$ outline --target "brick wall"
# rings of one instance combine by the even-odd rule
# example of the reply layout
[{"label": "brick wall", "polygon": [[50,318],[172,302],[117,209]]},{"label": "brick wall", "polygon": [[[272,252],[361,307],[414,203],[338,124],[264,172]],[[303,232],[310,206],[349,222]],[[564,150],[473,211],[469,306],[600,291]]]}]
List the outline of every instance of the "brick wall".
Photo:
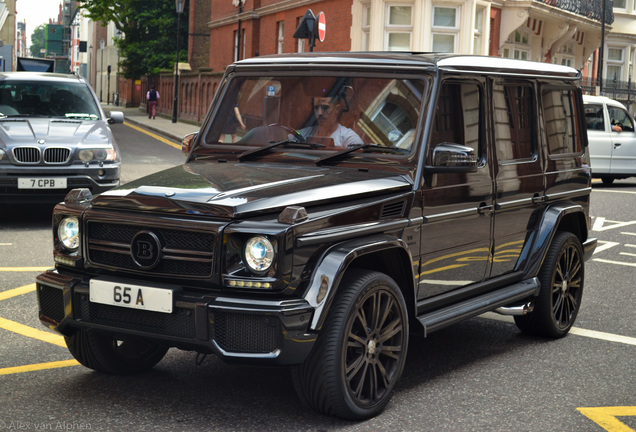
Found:
[{"label": "brick wall", "polygon": [[[325,14],[327,26],[326,37],[323,43],[317,40],[314,51],[349,51],[351,47],[350,31],[352,20],[351,12],[352,0],[334,0],[290,2],[294,6],[280,7],[277,0],[248,1],[243,8],[241,18],[242,40],[245,45],[245,57],[273,54],[277,52],[278,22],[284,21],[284,33],[283,52],[288,53],[297,52],[297,40],[293,38],[299,18],[303,17],[309,8],[317,16],[321,11]],[[215,71],[222,70],[234,60],[234,35],[238,28],[238,9],[232,6],[230,2],[222,2],[214,0],[211,14],[212,26],[210,33],[210,67]],[[309,51],[308,43],[305,41],[305,51]]]}]

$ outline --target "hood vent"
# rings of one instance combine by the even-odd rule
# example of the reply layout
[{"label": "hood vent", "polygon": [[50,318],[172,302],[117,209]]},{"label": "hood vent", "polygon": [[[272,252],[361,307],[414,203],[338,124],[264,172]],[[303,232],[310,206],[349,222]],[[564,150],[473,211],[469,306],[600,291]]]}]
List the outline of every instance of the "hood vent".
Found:
[{"label": "hood vent", "polygon": [[381,219],[397,218],[403,216],[405,205],[405,200],[400,202],[390,203],[383,206],[381,214]]}]

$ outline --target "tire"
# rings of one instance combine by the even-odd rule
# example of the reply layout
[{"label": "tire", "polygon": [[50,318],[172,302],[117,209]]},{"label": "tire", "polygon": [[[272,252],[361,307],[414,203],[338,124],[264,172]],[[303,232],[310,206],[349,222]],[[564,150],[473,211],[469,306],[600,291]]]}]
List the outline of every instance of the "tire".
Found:
[{"label": "tire", "polygon": [[559,338],[565,336],[573,325],[580,308],[584,283],[584,271],[583,250],[579,239],[573,234],[569,232],[560,232],[555,235],[539,274],[541,286],[539,294],[535,301],[534,312],[524,316],[515,316],[516,325],[525,333],[554,338]]},{"label": "tire", "polygon": [[129,375],[147,371],[156,365],[165,355],[169,348],[150,343],[134,338],[124,340],[102,334],[93,330],[78,330],[73,335],[65,337],[66,344],[73,357],[84,366],[100,372],[117,375]]},{"label": "tire", "polygon": [[318,413],[357,420],[370,418],[380,413],[388,403],[403,369],[407,353],[408,341],[408,316],[405,302],[399,287],[392,279],[382,273],[363,271],[353,271],[345,276],[311,355],[305,362],[292,371],[295,388],[301,400]]},{"label": "tire", "polygon": [[602,177],[601,179],[603,184],[607,186],[608,186],[612,185],[615,179],[611,177]]}]

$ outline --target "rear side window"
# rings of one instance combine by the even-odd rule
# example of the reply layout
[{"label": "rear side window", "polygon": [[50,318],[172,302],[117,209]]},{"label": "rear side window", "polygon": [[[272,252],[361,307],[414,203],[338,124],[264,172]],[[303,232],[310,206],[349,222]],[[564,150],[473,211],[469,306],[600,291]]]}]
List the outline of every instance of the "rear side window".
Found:
[{"label": "rear side window", "polygon": [[509,161],[529,160],[536,154],[535,135],[536,126],[534,111],[535,101],[533,86],[521,83],[507,83],[503,85],[499,84],[494,85],[493,94],[495,135],[498,161],[502,162]]},{"label": "rear side window", "polygon": [[602,131],[605,130],[603,111],[603,106],[600,104],[585,104],[585,119],[588,130],[598,130]]},{"label": "rear side window", "polygon": [[546,136],[548,143],[548,151],[552,155],[580,153],[582,148],[577,114],[577,95],[573,89],[545,88],[542,91],[542,104],[545,123]]}]

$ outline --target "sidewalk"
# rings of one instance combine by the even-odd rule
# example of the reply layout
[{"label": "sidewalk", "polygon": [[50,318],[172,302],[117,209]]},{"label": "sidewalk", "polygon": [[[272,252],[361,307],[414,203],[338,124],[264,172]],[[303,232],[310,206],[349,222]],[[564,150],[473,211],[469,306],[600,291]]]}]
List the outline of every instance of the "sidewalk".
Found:
[{"label": "sidewalk", "polygon": [[149,119],[146,112],[138,107],[123,107],[102,103],[102,108],[107,115],[111,111],[122,111],[124,114],[124,121],[144,128],[174,140],[180,143],[184,136],[193,132],[198,132],[200,126],[195,125],[183,122],[172,123],[172,119],[158,116],[154,119]]}]

